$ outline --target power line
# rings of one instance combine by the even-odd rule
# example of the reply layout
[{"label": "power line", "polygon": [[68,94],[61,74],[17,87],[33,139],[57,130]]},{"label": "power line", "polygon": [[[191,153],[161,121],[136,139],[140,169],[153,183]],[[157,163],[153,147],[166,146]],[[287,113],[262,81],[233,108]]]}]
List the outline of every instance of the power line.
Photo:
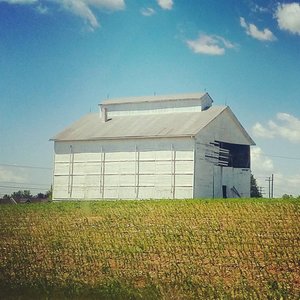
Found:
[{"label": "power line", "polygon": [[30,184],[28,185],[44,186],[49,186],[49,184],[47,183],[40,183],[24,182],[8,181],[1,181],[0,179],[0,183],[9,184],[16,184],[25,185]]},{"label": "power line", "polygon": [[27,187],[13,186],[0,186],[0,188],[11,189],[31,189],[40,190],[45,188],[32,187],[29,187],[25,186]]},{"label": "power line", "polygon": [[24,165],[12,164],[8,164],[0,163],[0,166],[12,167],[21,168],[37,169],[52,170],[52,168],[40,166]]},{"label": "power line", "polygon": [[[265,156],[279,158],[283,159],[296,160],[300,160],[300,157],[296,157],[282,156],[278,155],[266,154],[260,154],[257,156],[262,155],[260,156]],[[252,155],[255,156],[255,155],[256,154]]]}]

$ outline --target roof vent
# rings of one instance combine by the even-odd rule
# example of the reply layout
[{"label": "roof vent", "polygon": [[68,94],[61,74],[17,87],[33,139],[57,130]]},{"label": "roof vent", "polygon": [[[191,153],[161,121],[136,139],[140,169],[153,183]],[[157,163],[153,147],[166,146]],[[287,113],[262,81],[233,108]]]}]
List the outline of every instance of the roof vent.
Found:
[{"label": "roof vent", "polygon": [[107,108],[103,106],[101,106],[101,116],[102,122],[107,122],[108,121],[107,114]]}]

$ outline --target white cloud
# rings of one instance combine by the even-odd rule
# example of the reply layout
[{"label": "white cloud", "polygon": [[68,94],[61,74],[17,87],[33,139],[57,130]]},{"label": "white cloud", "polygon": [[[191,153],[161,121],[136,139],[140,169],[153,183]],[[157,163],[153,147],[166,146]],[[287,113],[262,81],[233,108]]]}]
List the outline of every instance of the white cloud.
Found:
[{"label": "white cloud", "polygon": [[218,55],[222,55],[224,54],[226,49],[235,48],[235,45],[234,45],[229,41],[220,36],[214,35],[210,35],[200,34],[197,40],[187,40],[186,42],[189,47],[194,53],[199,54]]},{"label": "white cloud", "polygon": [[274,191],[275,197],[280,197],[284,194],[299,196],[300,194],[300,174],[290,174],[274,173]]},{"label": "white cloud", "polygon": [[148,7],[146,8],[142,8],[140,11],[142,15],[147,16],[153,16],[151,15],[155,14],[155,10],[152,8]]},{"label": "white cloud", "polygon": [[157,0],[158,5],[163,9],[170,10],[172,9],[173,5],[173,0]]},{"label": "white cloud", "polygon": [[5,2],[11,4],[32,4],[38,2],[38,0],[0,0],[0,2]]},{"label": "white cloud", "polygon": [[261,124],[258,122],[253,126],[252,130],[255,136],[260,137],[262,137],[270,139],[274,138],[274,133],[267,128],[266,128]]},{"label": "white cloud", "polygon": [[300,119],[297,118],[289,114],[285,113],[279,113],[275,116],[277,120],[273,121],[273,120],[268,121],[268,122],[265,126],[259,123],[255,124],[252,129],[254,135],[258,137],[271,138],[279,137],[290,141],[294,143],[300,143]]},{"label": "white cloud", "polygon": [[37,0],[0,0],[0,2],[6,2],[10,4],[38,4],[37,9],[38,13],[46,13],[47,11],[44,5],[45,2],[50,2],[55,3],[66,10],[80,17],[86,21],[89,25],[92,30],[99,27],[99,23],[95,14],[91,8],[106,9],[113,11],[117,10],[121,10],[125,8],[125,4],[124,0],[49,0],[45,1]]},{"label": "white cloud", "polygon": [[266,181],[267,177],[269,177],[273,172],[274,174],[274,164],[271,158],[268,157],[263,151],[260,147],[256,146],[255,147],[251,147],[251,171],[253,175],[256,180],[258,186],[263,188],[263,192],[265,193],[264,197],[268,197],[268,184]]},{"label": "white cloud", "polygon": [[65,9],[66,9],[70,11],[76,15],[81,17],[90,24],[91,27],[94,28],[98,27],[99,25],[98,21],[96,17],[90,8],[84,1],[76,0],[63,0],[62,3]]},{"label": "white cloud", "polygon": [[87,22],[88,22],[91,27],[91,29],[93,29],[99,26],[98,20],[97,19],[91,8],[92,7],[103,8],[111,10],[120,10],[125,8],[125,4],[124,0],[63,0],[59,1],[55,1],[61,4],[64,8],[81,17]]},{"label": "white cloud", "polygon": [[55,1],[59,3],[67,2],[69,1],[82,2],[86,5],[91,6],[102,8],[106,8],[112,10],[118,10],[123,9],[125,8],[125,4],[124,0],[54,0]]},{"label": "white cloud", "polygon": [[256,146],[251,148],[251,170],[257,182],[257,185],[264,188],[264,197],[268,197],[269,191],[269,186],[268,179],[273,173],[274,177],[274,197],[280,197],[284,194],[291,194],[295,196],[300,195],[300,174],[293,174],[289,171],[288,173],[283,173],[276,170],[274,162],[260,147]]},{"label": "white cloud", "polygon": [[260,147],[256,146],[255,147],[251,147],[251,169],[253,170],[254,174],[268,174],[273,171],[274,171],[274,166],[273,162],[270,158],[266,156]]},{"label": "white cloud", "polygon": [[276,38],[272,32],[268,29],[266,28],[262,30],[262,31],[257,28],[256,25],[249,23],[247,23],[243,17],[240,17],[240,25],[245,29],[247,34],[252,37],[261,41],[275,41],[276,39]]},{"label": "white cloud", "polygon": [[269,9],[265,7],[260,6],[254,3],[252,7],[251,8],[251,9],[253,12],[266,13],[270,10]]},{"label": "white cloud", "polygon": [[277,18],[278,25],[280,29],[290,31],[291,33],[300,35],[300,4],[293,2],[295,3],[283,4],[279,4],[277,8],[277,10],[275,14],[276,20]]},{"label": "white cloud", "polygon": [[47,14],[49,10],[47,6],[39,5],[36,7],[36,11],[41,14]]}]

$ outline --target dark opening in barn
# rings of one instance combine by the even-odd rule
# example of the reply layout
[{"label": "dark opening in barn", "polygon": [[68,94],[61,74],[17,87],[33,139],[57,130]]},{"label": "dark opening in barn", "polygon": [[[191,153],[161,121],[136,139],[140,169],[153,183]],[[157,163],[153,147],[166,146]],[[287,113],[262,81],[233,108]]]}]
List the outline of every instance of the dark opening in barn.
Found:
[{"label": "dark opening in barn", "polygon": [[229,158],[228,167],[241,168],[250,168],[250,146],[248,145],[235,144],[223,142],[219,142],[220,144],[220,148],[224,149],[229,150]]}]

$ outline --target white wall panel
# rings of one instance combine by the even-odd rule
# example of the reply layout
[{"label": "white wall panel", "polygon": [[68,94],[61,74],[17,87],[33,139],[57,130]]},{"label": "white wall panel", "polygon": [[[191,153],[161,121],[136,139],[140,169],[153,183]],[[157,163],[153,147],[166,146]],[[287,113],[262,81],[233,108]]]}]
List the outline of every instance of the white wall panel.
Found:
[{"label": "white wall panel", "polygon": [[[123,161],[119,162],[119,173],[122,174],[135,174],[135,170],[136,166],[135,161],[133,161],[121,162]],[[108,170],[110,170],[109,167]]]},{"label": "white wall panel", "polygon": [[[172,191],[170,187],[160,186],[156,186],[155,190],[155,194],[154,198],[157,199],[172,199],[173,197]],[[183,198],[187,198],[189,197],[185,197]]]},{"label": "white wall panel", "polygon": [[69,162],[65,163],[64,161],[64,163],[56,162],[54,171],[54,175],[68,175],[69,173]]},{"label": "white wall panel", "polygon": [[140,153],[139,151],[139,158],[141,161],[145,161],[149,160],[152,161],[156,159],[156,152],[154,151],[144,151],[139,149]]},{"label": "white wall panel", "polygon": [[86,176],[82,175],[80,176],[73,176],[72,178],[72,182],[73,186],[79,186],[83,187],[87,184],[86,181]]},{"label": "white wall panel", "polygon": [[60,186],[67,186],[68,184],[69,176],[54,176],[54,182],[53,182],[55,187]]},{"label": "white wall panel", "polygon": [[62,187],[61,186],[59,187],[55,187],[53,190],[53,199],[68,199],[70,198],[68,192],[67,185]]},{"label": "white wall panel", "polygon": [[171,160],[172,156],[172,152],[171,150],[169,151],[157,151],[156,154],[156,158],[155,156],[156,161],[160,161]]},{"label": "white wall panel", "polygon": [[154,161],[139,161],[139,173],[142,174],[150,174],[154,175],[155,173],[156,168],[155,163]]},{"label": "white wall panel", "polygon": [[[81,153],[75,152],[74,153],[74,161],[79,162],[88,162],[99,161],[101,158],[101,154],[99,153],[85,153],[79,152]],[[99,151],[100,153],[100,148]]]},{"label": "white wall panel", "polygon": [[193,198],[193,190],[189,187],[177,187],[175,191],[175,198],[178,199],[188,198],[191,199]]},{"label": "white wall panel", "polygon": [[169,161],[156,161],[156,162],[155,166],[156,174],[171,174],[172,170],[172,167],[173,163],[170,159]]},{"label": "white wall panel", "polygon": [[177,175],[175,176],[176,186],[178,186],[193,187],[193,183],[194,179],[193,175]]},{"label": "white wall panel", "polygon": [[161,199],[161,197],[158,197],[156,193],[156,189],[154,187],[150,187],[140,186],[138,189],[138,195],[139,199]]},{"label": "white wall panel", "polygon": [[131,152],[106,152],[105,157],[106,161],[118,161],[116,162],[122,161],[135,160],[135,154],[132,150]]},{"label": "white wall panel", "polygon": [[101,171],[101,164],[100,162],[94,163],[87,162],[82,165],[82,170],[84,174],[96,174],[100,175]]},{"label": "white wall panel", "polygon": [[[71,146],[65,142],[56,142],[55,148],[56,152],[55,167],[54,179],[55,189],[62,187],[66,187],[64,192],[57,190],[55,198],[91,199],[104,198],[112,199],[159,198],[172,198],[176,197],[185,198],[190,198],[193,193],[193,176],[194,162],[193,141],[189,137],[184,139],[132,140],[123,141],[73,142]],[[58,175],[64,173],[64,177]]]},{"label": "white wall panel", "polygon": [[117,189],[118,193],[118,197],[116,198],[121,199],[134,199],[136,198],[136,194],[135,189],[134,187],[128,187],[122,186]]},{"label": "white wall panel", "polygon": [[76,161],[72,164],[73,170],[73,175],[84,175],[86,174],[85,167],[85,163],[80,162],[76,162]]},{"label": "white wall panel", "polygon": [[155,186],[158,187],[169,187],[167,188],[171,189],[172,179],[173,181],[173,176],[170,174],[167,175],[163,174],[158,174],[158,176],[155,176]]},{"label": "white wall panel", "polygon": [[117,175],[110,175],[106,174],[104,178],[104,185],[105,187],[109,186],[113,186],[114,187],[119,186],[119,177],[118,173]]},{"label": "white wall panel", "polygon": [[[194,161],[192,160],[188,161],[184,161],[176,160],[176,166],[175,164],[176,173],[181,174],[188,174],[193,175],[194,163]],[[177,159],[177,156],[176,157]]]},{"label": "white wall panel", "polygon": [[112,162],[109,162],[105,161],[104,165],[103,163],[103,168],[102,172],[104,172],[106,174],[119,174],[120,170],[120,163],[116,161]]},{"label": "white wall panel", "polygon": [[99,186],[98,188],[96,187],[90,186],[87,188],[85,188],[84,193],[84,199],[98,199],[102,198],[100,196]]},{"label": "white wall panel", "polygon": [[139,186],[147,186],[154,187],[155,185],[155,183],[156,179],[155,181],[156,175],[154,174],[150,175],[139,175]]},{"label": "white wall panel", "polygon": [[133,186],[134,188],[135,184],[135,178],[134,174],[130,175],[120,174],[119,177],[119,186]]},{"label": "white wall panel", "polygon": [[104,193],[103,198],[106,199],[119,199],[119,197],[118,190],[116,188],[112,187],[106,187],[104,191]]},{"label": "white wall panel", "polygon": [[83,185],[90,186],[97,186],[99,190],[100,182],[100,176],[98,175],[86,175],[81,177],[83,182]]},{"label": "white wall panel", "polygon": [[70,198],[73,199],[84,199],[85,195],[84,193],[84,189],[82,187],[74,186],[73,186],[71,190]]},{"label": "white wall panel", "polygon": [[70,158],[69,150],[70,152],[69,148],[66,153],[56,153],[55,156],[55,162],[69,162]]},{"label": "white wall panel", "polygon": [[181,160],[192,160],[193,162],[194,158],[194,154],[193,151],[180,151],[180,150],[178,151],[177,149],[176,154],[176,159]]}]

